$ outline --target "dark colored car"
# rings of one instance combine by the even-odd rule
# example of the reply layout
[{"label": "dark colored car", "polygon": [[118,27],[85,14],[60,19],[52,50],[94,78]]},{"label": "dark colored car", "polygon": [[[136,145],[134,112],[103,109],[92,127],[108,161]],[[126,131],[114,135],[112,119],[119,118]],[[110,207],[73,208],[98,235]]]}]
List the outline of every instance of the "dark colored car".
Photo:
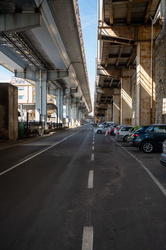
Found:
[{"label": "dark colored car", "polygon": [[146,128],[146,126],[143,127],[141,131],[141,129],[134,133],[134,134],[131,140],[132,145],[136,146],[137,147],[142,151],[146,153],[150,153],[154,151],[156,149],[162,149],[162,146],[163,142],[166,138],[166,124],[153,124],[155,125],[150,125],[150,126]]},{"label": "dark colored car", "polygon": [[145,133],[145,132],[150,126],[151,125],[147,126],[143,126],[138,129],[131,134],[129,142],[134,145],[138,143],[137,140],[137,136],[138,138],[139,134],[144,133]]}]

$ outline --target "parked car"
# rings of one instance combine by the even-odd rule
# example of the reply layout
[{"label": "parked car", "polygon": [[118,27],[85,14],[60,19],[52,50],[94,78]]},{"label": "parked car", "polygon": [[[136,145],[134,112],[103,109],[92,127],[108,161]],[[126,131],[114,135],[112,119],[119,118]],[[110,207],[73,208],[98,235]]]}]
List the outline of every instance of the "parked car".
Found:
[{"label": "parked car", "polygon": [[128,134],[127,136],[126,134],[125,141],[131,141],[132,136],[135,132],[136,131],[140,129],[142,127],[138,126],[133,126],[130,130]]},{"label": "parked car", "polygon": [[162,165],[166,167],[166,140],[164,140],[162,147],[162,153],[160,157],[160,161],[161,165]]},{"label": "parked car", "polygon": [[106,133],[107,129],[111,126],[110,125],[106,125],[103,127],[98,127],[94,129],[94,132],[98,134],[102,134]]},{"label": "parked car", "polygon": [[114,130],[113,135],[117,136],[116,135],[116,134],[120,128],[124,126],[125,125],[117,125]]},{"label": "parked car", "polygon": [[107,125],[111,126],[111,125],[115,124],[111,121],[106,121],[98,125],[98,127],[103,127]]},{"label": "parked car", "polygon": [[156,149],[162,149],[162,144],[163,142],[166,138],[166,124],[152,124],[154,125],[150,125],[147,129],[146,127],[142,130],[135,132],[131,141],[132,145],[136,146],[137,147],[142,151],[146,153],[150,153],[154,151]]},{"label": "parked car", "polygon": [[149,125],[145,126],[143,126],[139,128],[139,129],[135,131],[131,134],[129,142],[132,144],[138,143],[137,142],[137,137],[140,135],[138,134],[145,133],[145,131],[151,126]]},{"label": "parked car", "polygon": [[107,128],[106,135],[114,135],[114,131],[118,125],[117,124],[113,124],[115,125],[111,125],[108,129]]},{"label": "parked car", "polygon": [[116,135],[116,139],[124,139],[122,140],[127,141],[127,139],[129,132],[132,127],[133,126],[125,126],[121,127],[117,132]]}]

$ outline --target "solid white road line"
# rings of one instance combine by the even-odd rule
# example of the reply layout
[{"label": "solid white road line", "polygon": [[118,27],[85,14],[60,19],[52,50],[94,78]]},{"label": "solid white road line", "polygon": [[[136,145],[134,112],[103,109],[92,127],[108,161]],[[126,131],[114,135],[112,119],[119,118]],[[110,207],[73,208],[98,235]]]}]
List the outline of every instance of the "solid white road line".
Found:
[{"label": "solid white road line", "polygon": [[64,141],[73,136],[79,132],[82,130],[80,130],[71,135],[58,142],[43,150],[30,157],[23,161],[4,171],[0,173],[0,177],[1,176],[10,171],[16,168],[26,162],[32,159],[48,150]]},{"label": "solid white road line", "polygon": [[140,163],[140,164],[151,178],[162,192],[163,192],[163,193],[166,197],[166,190],[162,185],[155,177],[149,169],[143,164],[141,160],[139,160],[136,156],[131,153],[125,148],[123,147],[117,142],[112,138],[113,141],[117,143],[120,147],[130,155],[139,163]]},{"label": "solid white road line", "polygon": [[82,241],[83,241],[82,244],[82,250],[92,250],[93,248],[93,227],[84,227]]},{"label": "solid white road line", "polygon": [[94,170],[90,170],[89,172],[88,183],[88,187],[89,189],[93,188],[94,172]]},{"label": "solid white road line", "polygon": [[91,154],[91,161],[94,161],[94,154]]}]

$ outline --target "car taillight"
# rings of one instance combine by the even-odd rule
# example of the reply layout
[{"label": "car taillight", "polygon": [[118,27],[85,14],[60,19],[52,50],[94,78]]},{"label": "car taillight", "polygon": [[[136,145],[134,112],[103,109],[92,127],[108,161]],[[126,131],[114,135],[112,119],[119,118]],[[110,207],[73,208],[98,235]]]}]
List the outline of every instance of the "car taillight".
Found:
[{"label": "car taillight", "polygon": [[117,135],[120,135],[120,132],[117,132]]},{"label": "car taillight", "polygon": [[139,135],[138,134],[134,134],[134,137],[138,137]]}]

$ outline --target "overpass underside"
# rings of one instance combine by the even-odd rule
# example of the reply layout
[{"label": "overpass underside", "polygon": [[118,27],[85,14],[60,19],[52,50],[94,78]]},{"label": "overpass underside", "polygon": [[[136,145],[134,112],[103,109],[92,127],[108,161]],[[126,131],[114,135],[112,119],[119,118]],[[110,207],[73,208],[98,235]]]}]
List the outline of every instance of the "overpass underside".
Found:
[{"label": "overpass underside", "polygon": [[96,89],[95,108],[95,115],[96,121],[103,119],[117,123],[137,125],[145,125],[153,123],[156,121],[156,77],[155,42],[161,32],[163,23],[163,18],[162,1],[158,0],[135,0],[131,1],[113,0],[99,0],[98,37],[98,50],[97,73]]},{"label": "overpass underside", "polygon": [[[75,121],[80,122],[86,115],[92,111],[89,85],[86,64],[82,34],[80,21],[78,4],[77,0],[62,0],[58,1],[44,0],[46,1],[38,0],[2,0],[0,6],[0,64],[14,73],[15,77],[22,78],[31,83],[35,88],[35,118],[38,122],[41,118],[45,123],[47,120],[47,94],[55,96],[58,118],[58,123],[62,123],[64,119],[68,119],[72,126],[75,125]],[[66,108],[66,113],[64,118],[63,109],[64,105]]]}]

